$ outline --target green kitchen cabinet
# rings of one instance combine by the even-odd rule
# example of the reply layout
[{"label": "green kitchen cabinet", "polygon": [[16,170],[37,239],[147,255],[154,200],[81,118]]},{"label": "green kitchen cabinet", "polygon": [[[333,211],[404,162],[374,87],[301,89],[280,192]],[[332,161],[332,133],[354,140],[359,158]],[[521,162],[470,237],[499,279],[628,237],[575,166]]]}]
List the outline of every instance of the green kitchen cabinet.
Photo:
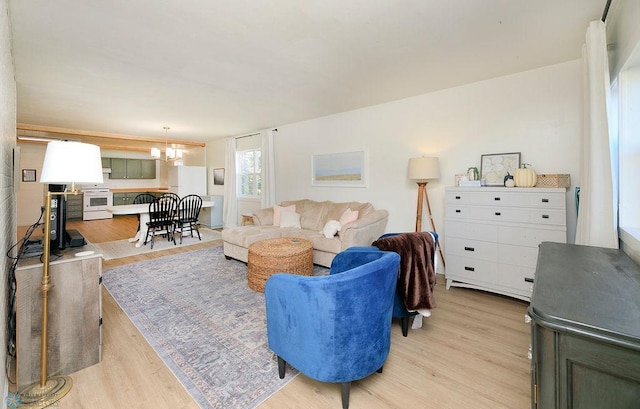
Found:
[{"label": "green kitchen cabinet", "polygon": [[121,192],[113,193],[113,204],[114,206],[134,204],[134,200],[138,194],[145,193],[149,193],[158,197],[162,194],[157,193],[153,193],[140,191],[138,192]]},{"label": "green kitchen cabinet", "polygon": [[114,158],[110,158],[110,166],[111,168],[110,179],[156,179],[156,164],[154,160],[138,159]]}]

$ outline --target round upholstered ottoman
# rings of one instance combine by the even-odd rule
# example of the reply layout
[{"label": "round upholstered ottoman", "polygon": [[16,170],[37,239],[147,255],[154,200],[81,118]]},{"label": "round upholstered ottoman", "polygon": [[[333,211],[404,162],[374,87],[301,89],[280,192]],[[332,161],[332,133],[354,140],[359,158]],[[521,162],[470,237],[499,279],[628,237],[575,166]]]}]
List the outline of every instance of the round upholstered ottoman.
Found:
[{"label": "round upholstered ottoman", "polygon": [[309,276],[313,275],[313,250],[312,243],[306,239],[288,238],[278,238],[259,241],[250,245],[248,249],[248,268],[247,275],[249,287],[255,291],[264,292],[264,287],[268,278],[275,273],[286,273]]}]

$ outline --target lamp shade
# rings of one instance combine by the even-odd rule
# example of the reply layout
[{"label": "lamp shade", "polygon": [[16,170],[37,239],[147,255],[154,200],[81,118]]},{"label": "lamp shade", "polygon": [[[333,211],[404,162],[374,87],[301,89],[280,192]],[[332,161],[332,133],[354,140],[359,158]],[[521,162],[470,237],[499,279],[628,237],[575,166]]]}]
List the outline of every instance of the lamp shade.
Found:
[{"label": "lamp shade", "polygon": [[100,148],[96,145],[82,143],[78,142],[60,141],[52,141],[47,144],[43,166],[40,179],[40,183],[58,184],[77,183],[103,183],[102,165],[100,152]]},{"label": "lamp shade", "polygon": [[411,179],[421,180],[432,179],[436,179],[440,178],[439,161],[437,157],[424,157],[409,158],[408,177]]}]

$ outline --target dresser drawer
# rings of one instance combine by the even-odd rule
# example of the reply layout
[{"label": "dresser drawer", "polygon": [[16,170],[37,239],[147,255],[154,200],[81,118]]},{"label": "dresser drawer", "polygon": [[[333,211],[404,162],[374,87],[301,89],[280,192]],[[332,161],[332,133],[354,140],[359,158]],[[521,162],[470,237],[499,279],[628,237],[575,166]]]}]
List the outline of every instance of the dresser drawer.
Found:
[{"label": "dresser drawer", "polygon": [[500,278],[498,274],[498,266],[496,262],[469,258],[467,257],[453,256],[447,258],[447,263],[445,275],[447,279],[453,279],[457,280],[462,279],[467,279],[488,284],[492,284],[500,281]]},{"label": "dresser drawer", "polygon": [[544,241],[559,242],[563,243],[566,242],[566,232],[564,229],[560,230],[555,230],[540,228],[536,228],[500,226],[498,228],[498,242],[515,245],[533,247],[537,248],[540,243]]},{"label": "dresser drawer", "polygon": [[507,264],[498,264],[498,270],[501,278],[499,284],[501,286],[505,289],[513,289],[524,295],[531,296],[533,288],[535,273],[535,266],[530,268],[526,267],[509,265]]},{"label": "dresser drawer", "polygon": [[518,207],[468,207],[461,212],[470,219],[498,222],[516,222],[549,225],[565,226],[566,222],[566,215],[564,210],[548,209],[537,209]]},{"label": "dresser drawer", "polygon": [[537,261],[538,247],[526,247],[508,244],[497,244],[497,262],[507,264],[514,266],[528,267],[529,268],[535,269]]},{"label": "dresser drawer", "polygon": [[509,206],[520,207],[529,207],[545,209],[564,209],[566,200],[564,190],[556,192],[537,192],[533,189],[522,190],[516,188],[514,189],[501,189],[494,191],[466,190],[450,191],[446,192],[445,197],[446,204],[451,205]]},{"label": "dresser drawer", "polygon": [[458,256],[489,261],[497,261],[498,257],[498,244],[494,242],[481,241],[462,238],[449,237],[447,240],[446,251],[447,256]]},{"label": "dresser drawer", "polygon": [[467,239],[497,242],[499,237],[498,230],[498,226],[487,224],[462,222],[460,221],[447,220],[445,223],[445,231],[448,243],[450,237],[464,238]]}]

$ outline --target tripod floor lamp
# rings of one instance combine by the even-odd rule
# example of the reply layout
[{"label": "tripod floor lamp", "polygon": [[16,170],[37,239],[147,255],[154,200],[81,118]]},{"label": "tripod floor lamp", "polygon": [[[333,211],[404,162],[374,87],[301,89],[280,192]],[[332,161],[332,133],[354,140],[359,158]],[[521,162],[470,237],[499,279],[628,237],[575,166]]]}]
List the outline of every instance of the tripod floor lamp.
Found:
[{"label": "tripod floor lamp", "polygon": [[[417,181],[418,189],[418,197],[417,206],[416,225],[415,230],[418,232],[422,231],[422,220],[423,198],[426,198],[427,209],[433,231],[437,232],[431,211],[427,189],[426,187],[429,179],[440,179],[439,161],[437,157],[425,157],[423,156],[409,159],[408,174],[409,178]],[[439,251],[443,266],[445,266],[445,262],[441,247],[437,246]]]},{"label": "tripod floor lamp", "polygon": [[[41,174],[40,183],[51,184],[71,184],[71,190],[64,192],[50,192],[47,188],[45,199],[44,231],[43,246],[43,271],[41,284],[42,300],[40,375],[40,381],[20,391],[21,408],[42,408],[50,405],[59,400],[69,392],[72,386],[72,379],[67,376],[56,376],[48,377],[47,368],[47,353],[48,341],[47,337],[48,309],[48,295],[52,288],[49,272],[50,262],[52,202],[53,195],[61,195],[78,194],[74,183],[103,183],[102,165],[99,146],[76,142],[53,141],[48,143]],[[57,234],[65,234],[63,231]]]}]

